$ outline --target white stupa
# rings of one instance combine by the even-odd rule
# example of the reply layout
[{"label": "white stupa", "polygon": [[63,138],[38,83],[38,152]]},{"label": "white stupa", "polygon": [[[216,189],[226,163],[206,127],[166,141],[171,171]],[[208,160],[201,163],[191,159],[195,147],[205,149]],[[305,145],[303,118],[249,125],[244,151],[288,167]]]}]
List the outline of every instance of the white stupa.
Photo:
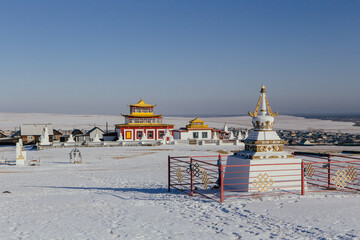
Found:
[{"label": "white stupa", "polygon": [[142,136],[141,141],[147,141],[148,139],[146,133],[143,133]]},{"label": "white stupa", "polygon": [[92,142],[95,143],[100,143],[101,141],[98,134],[98,130],[96,128],[96,132],[95,137]]},{"label": "white stupa", "polygon": [[213,136],[212,139],[214,140],[218,140],[219,139],[216,132],[213,132]]},{"label": "white stupa", "polygon": [[42,133],[40,137],[40,145],[44,146],[48,145],[52,145],[51,144],[49,140],[48,128],[46,125],[43,129]]},{"label": "white stupa", "polygon": [[248,130],[246,128],[245,133],[244,139],[247,139],[248,137]]},{"label": "white stupa", "polygon": [[163,143],[161,144],[175,144],[174,138],[169,130],[170,129],[166,129],[166,130],[161,142]]},{"label": "white stupa", "polygon": [[223,131],[227,133],[229,132],[228,127],[226,121],[223,128]]},{"label": "white stupa", "polygon": [[26,163],[27,158],[26,153],[26,151],[23,151],[23,143],[21,138],[20,137],[19,142],[16,143],[16,165],[25,165]]},{"label": "white stupa", "polygon": [[231,140],[235,139],[235,137],[233,131],[230,131],[229,139]]},{"label": "white stupa", "polygon": [[[228,156],[227,166],[234,165],[250,165],[239,167],[226,167],[224,185],[224,189],[232,190],[236,190],[248,192],[262,192],[274,189],[295,190],[300,190],[301,168],[301,159],[294,158],[294,156],[283,150],[283,146],[284,142],[273,129],[274,119],[277,115],[277,112],[273,113],[267,100],[265,87],[264,84],[261,88],[260,96],[254,113],[248,112],[252,118],[253,130],[248,137],[244,140],[245,144],[245,150],[236,153],[232,156]],[[287,164],[289,163],[296,163],[287,165],[267,165],[270,164]],[[258,164],[267,164],[261,166]],[[284,175],[283,177],[279,176]]]},{"label": "white stupa", "polygon": [[236,138],[238,140],[243,140],[243,139],[242,135],[241,130],[239,130]]},{"label": "white stupa", "polygon": [[68,137],[67,143],[74,143],[75,141],[73,136],[71,132],[70,131],[69,139]]},{"label": "white stupa", "polygon": [[116,141],[121,142],[123,141],[121,131],[119,131],[118,134],[118,140]]}]

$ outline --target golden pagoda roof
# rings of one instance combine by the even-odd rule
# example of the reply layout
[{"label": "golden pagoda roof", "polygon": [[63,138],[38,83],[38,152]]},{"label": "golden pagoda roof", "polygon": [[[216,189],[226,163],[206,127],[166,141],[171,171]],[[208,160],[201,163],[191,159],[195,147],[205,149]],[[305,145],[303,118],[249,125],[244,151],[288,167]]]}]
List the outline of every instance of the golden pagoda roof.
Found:
[{"label": "golden pagoda roof", "polygon": [[194,119],[188,122],[191,123],[185,126],[188,128],[208,128],[208,125],[204,125],[204,121],[197,118]]},{"label": "golden pagoda roof", "polygon": [[154,107],[157,105],[151,105],[144,102],[142,98],[141,98],[139,102],[136,104],[128,105],[131,107]]}]

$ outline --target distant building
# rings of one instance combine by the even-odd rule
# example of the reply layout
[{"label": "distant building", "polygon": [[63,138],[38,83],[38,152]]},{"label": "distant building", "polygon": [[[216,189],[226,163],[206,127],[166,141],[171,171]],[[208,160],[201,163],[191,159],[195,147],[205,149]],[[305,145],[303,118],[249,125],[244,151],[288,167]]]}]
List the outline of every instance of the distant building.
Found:
[{"label": "distant building", "polygon": [[76,142],[93,141],[95,138],[96,134],[98,134],[99,139],[102,139],[105,132],[101,129],[97,127],[95,127],[93,128],[87,132],[83,134],[78,134],[74,135],[73,133],[73,136],[75,136],[75,140]]},{"label": "distant building", "polygon": [[20,128],[20,135],[24,144],[35,144],[40,142],[40,137],[45,127],[47,127],[50,141],[52,141],[53,137],[53,129],[52,124],[22,124]]},{"label": "distant building", "polygon": [[163,119],[161,114],[154,114],[153,112],[155,105],[151,105],[146,103],[141,99],[137,104],[129,105],[130,110],[130,114],[123,115],[125,118],[125,123],[121,124],[115,125],[116,132],[121,139],[127,141],[135,141],[140,140],[145,138],[149,140],[162,140],[163,137],[167,128],[171,133],[175,125],[167,124],[163,124]]},{"label": "distant building", "polygon": [[174,135],[173,133],[175,139],[186,140],[194,139],[203,140],[209,140],[213,138],[214,129],[213,128],[209,128],[207,124],[206,126],[203,121],[197,118],[196,118],[192,120],[191,120],[188,125],[187,124],[185,128],[181,128],[173,131]]}]

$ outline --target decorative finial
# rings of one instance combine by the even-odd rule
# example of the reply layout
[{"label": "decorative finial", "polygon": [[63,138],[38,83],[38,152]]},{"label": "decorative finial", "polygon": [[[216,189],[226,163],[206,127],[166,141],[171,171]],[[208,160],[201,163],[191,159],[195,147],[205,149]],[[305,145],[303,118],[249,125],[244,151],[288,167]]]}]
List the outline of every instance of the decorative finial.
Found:
[{"label": "decorative finial", "polygon": [[262,110],[263,114],[266,114],[266,111],[268,111],[269,115],[273,117],[277,116],[278,114],[278,112],[273,113],[270,107],[268,100],[266,96],[266,89],[263,83],[260,93],[262,93],[261,94],[254,112],[248,112],[249,116],[252,117],[257,117],[261,103],[262,101]]},{"label": "decorative finial", "polygon": [[261,88],[261,91],[259,92],[264,93],[266,92],[266,87],[265,89],[264,83]]}]

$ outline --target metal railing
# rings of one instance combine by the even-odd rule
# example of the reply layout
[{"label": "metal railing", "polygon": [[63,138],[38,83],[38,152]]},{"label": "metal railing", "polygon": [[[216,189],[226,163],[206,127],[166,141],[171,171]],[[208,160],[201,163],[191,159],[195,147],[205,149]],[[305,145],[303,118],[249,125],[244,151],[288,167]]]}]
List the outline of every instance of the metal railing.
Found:
[{"label": "metal railing", "polygon": [[173,188],[192,196],[196,194],[209,199],[222,202],[227,198],[242,197],[249,198],[269,195],[298,194],[304,195],[307,193],[325,191],[360,191],[360,158],[338,155],[328,155],[328,157],[320,157],[315,155],[295,154],[295,156],[300,156],[302,160],[281,163],[281,159],[275,163],[266,163],[266,158],[262,163],[257,162],[235,165],[227,165],[227,155],[205,156],[188,156],[172,157],[168,156],[168,192]]}]

